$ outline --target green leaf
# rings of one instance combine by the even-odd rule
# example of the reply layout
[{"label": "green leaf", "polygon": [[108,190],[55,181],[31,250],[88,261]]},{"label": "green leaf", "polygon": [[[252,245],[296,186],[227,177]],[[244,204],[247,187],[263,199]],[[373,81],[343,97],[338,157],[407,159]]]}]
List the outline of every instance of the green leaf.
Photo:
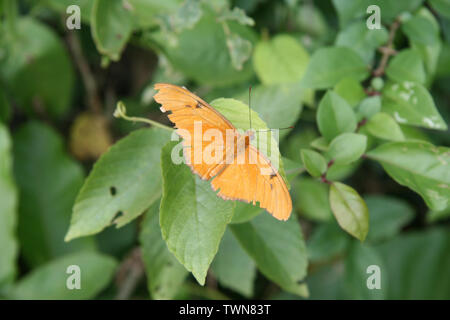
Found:
[{"label": "green leaf", "polygon": [[94,0],[91,15],[91,28],[92,36],[99,52],[114,61],[119,61],[122,52],[131,35],[133,27],[133,17],[130,9],[125,6],[123,0]]},{"label": "green leaf", "polygon": [[335,164],[328,168],[326,176],[327,179],[331,181],[343,180],[348,178],[353,174],[354,174],[356,170],[360,165],[362,161],[362,159],[359,160],[350,164],[344,164],[346,165],[339,164]]},{"label": "green leaf", "polygon": [[415,15],[403,23],[402,24],[402,30],[407,36],[410,40],[412,42],[424,45],[433,45],[437,43],[438,37],[435,31],[434,27],[430,21],[424,17],[417,15]]},{"label": "green leaf", "polygon": [[17,21],[17,35],[13,37],[9,35],[2,35],[2,41],[0,45],[0,50],[4,49],[5,56],[0,61],[0,76],[17,105],[31,114],[36,113],[32,107],[37,105],[53,116],[61,116],[69,109],[74,79],[73,70],[69,57],[58,36],[47,26],[31,18],[22,18]]},{"label": "green leaf", "polygon": [[16,238],[18,197],[12,170],[12,160],[11,139],[5,126],[0,123],[0,241],[1,245],[0,252],[0,288],[13,282],[17,272],[16,261],[18,254],[18,242]]},{"label": "green leaf", "polygon": [[298,163],[302,162],[301,161],[301,155],[298,148],[308,148],[312,147],[311,143],[318,138],[318,134],[316,129],[311,127],[307,127],[302,130],[294,135],[288,135],[281,145],[280,147],[283,154],[290,159]]},{"label": "green leaf", "polygon": [[222,12],[218,19],[221,21],[233,20],[236,21],[242,25],[247,25],[252,26],[254,25],[254,21],[251,17],[247,16],[244,10],[238,7],[234,7],[233,10],[227,9]]},{"label": "green leaf", "polygon": [[256,216],[264,212],[264,210],[257,206],[251,205],[253,204],[248,204],[243,202],[237,201],[236,204],[235,210],[231,223],[241,223],[246,222],[252,219]]},{"label": "green leaf", "polygon": [[283,162],[286,169],[286,176],[289,182],[290,181],[294,179],[294,178],[305,171],[305,170],[304,166],[299,162],[301,161],[293,160],[283,157]]},{"label": "green leaf", "polygon": [[347,47],[354,50],[368,64],[372,62],[375,56],[375,50],[380,46],[387,42],[388,38],[388,33],[385,28],[370,30],[367,26],[365,22],[356,22],[343,29],[338,35],[335,44],[338,46]]},{"label": "green leaf", "polygon": [[430,3],[433,8],[441,15],[447,18],[450,18],[450,1],[448,0],[430,0]]},{"label": "green leaf", "polygon": [[336,221],[332,221],[321,224],[316,227],[307,242],[308,254],[309,259],[314,262],[327,261],[343,253],[347,248],[351,241],[348,235],[342,231]]},{"label": "green leaf", "polygon": [[338,14],[341,28],[347,26],[351,21],[355,19],[364,17],[366,15],[366,11],[368,4],[366,0],[360,1],[332,0],[334,6]]},{"label": "green leaf", "polygon": [[434,33],[428,36],[438,39],[432,44],[425,44],[411,40],[411,47],[419,52],[425,65],[426,70],[427,74],[427,84],[429,85],[432,81],[437,67],[442,45],[442,41],[440,39],[440,29],[439,24],[434,16],[430,11],[423,7],[416,13],[419,17],[427,19],[431,24],[429,25],[433,27],[433,30],[429,29]]},{"label": "green leaf", "polygon": [[169,143],[163,148],[161,159],[163,178],[163,196],[161,201],[160,218],[160,223],[163,237],[169,249],[185,267],[187,270],[191,271],[200,284],[204,284],[207,271],[218,249],[220,241],[233,215],[234,205],[233,201],[224,201],[213,191],[208,181],[203,181],[190,171],[189,166],[182,164],[176,165],[172,162],[171,153],[175,143]]},{"label": "green leaf", "polygon": [[359,82],[353,78],[344,78],[338,82],[334,88],[334,92],[336,92],[339,96],[343,98],[348,102],[351,107],[355,107],[360,101],[366,97],[366,93],[365,93],[364,89]]},{"label": "green leaf", "polygon": [[233,67],[237,70],[242,70],[245,62],[250,58],[252,51],[252,43],[248,40],[243,38],[237,34],[232,33],[232,34],[227,35],[226,41],[228,49],[230,54],[231,60]]},{"label": "green leaf", "polygon": [[[284,128],[294,125],[300,116],[302,111],[302,99],[304,96],[305,91],[299,88],[299,84],[273,84],[271,85],[258,85],[252,89],[251,103],[253,108],[258,114],[268,127],[273,129]],[[237,98],[243,102],[248,103],[248,90],[240,94]],[[288,134],[289,134],[290,130],[280,130],[279,133],[280,140]],[[274,111],[276,106],[276,113]],[[241,116],[245,119],[244,115]]]},{"label": "green leaf", "polygon": [[295,29],[300,31],[304,36],[314,39],[326,37],[327,32],[330,32],[328,23],[321,9],[317,6],[307,3],[295,0],[290,2],[299,2],[292,5],[293,17],[293,25],[295,25]]},{"label": "green leaf", "polygon": [[345,132],[353,132],[357,126],[355,113],[348,103],[338,95],[332,91],[328,91],[322,99],[319,105],[317,113],[317,124],[322,135],[329,141],[333,140],[338,135]]},{"label": "green leaf", "polygon": [[309,178],[303,178],[303,177],[293,181],[293,199],[295,208],[299,211],[301,215],[314,221],[329,221],[332,216],[328,198],[328,186],[322,182]]},{"label": "green leaf", "polygon": [[443,210],[429,210],[429,212],[427,214],[426,219],[428,223],[434,223],[441,220],[448,219],[450,216],[450,206],[449,206]]},{"label": "green leaf", "polygon": [[[379,0],[375,3],[380,7],[381,17],[383,22],[390,23],[399,16],[402,12],[413,12],[420,7],[424,0],[400,0],[396,1],[386,0]],[[373,4],[373,0],[367,0],[369,4]]]},{"label": "green leaf", "polygon": [[329,47],[318,49],[312,56],[304,77],[302,83],[306,88],[323,89],[330,88],[337,84],[342,78],[349,77],[353,78],[358,81],[364,80],[368,75],[368,67],[361,57],[351,49],[344,47]]},{"label": "green leaf", "polygon": [[407,141],[405,142],[398,142],[386,143],[367,153],[368,157],[381,163],[386,171],[394,180],[400,184],[408,187],[421,195],[430,208],[436,210],[441,210],[448,205],[450,197],[450,148],[442,147],[436,147],[431,144],[420,141]]},{"label": "green leaf", "polygon": [[[34,300],[38,299],[47,300],[78,300],[95,298],[97,294],[109,284],[114,274],[117,264],[115,260],[108,256],[94,252],[82,252],[64,256],[42,266],[34,270],[19,281],[11,291],[10,295],[13,299]],[[76,273],[68,271],[68,267],[74,265],[80,268],[81,281],[80,279],[81,290],[69,290],[67,284],[70,279]]]},{"label": "green leaf", "polygon": [[298,82],[303,78],[309,61],[309,54],[296,39],[291,36],[282,34],[274,37],[273,39],[260,41],[255,48],[253,60],[255,71],[263,84],[274,84]]},{"label": "green leaf", "polygon": [[391,60],[386,70],[387,76],[392,80],[400,83],[404,81],[409,81],[416,82],[421,84],[425,84],[426,79],[426,75],[424,65],[420,56],[415,50],[407,49],[402,51]]},{"label": "green leaf", "polygon": [[211,266],[214,274],[216,275],[219,282],[223,286],[238,292],[246,297],[251,297],[253,294],[253,287],[256,276],[256,271],[254,262],[241,247],[231,231],[227,230],[220,244],[219,250]]},{"label": "green leaf", "polygon": [[199,1],[195,0],[187,0],[182,2],[174,12],[167,17],[168,21],[167,20],[169,31],[172,31],[178,33],[185,29],[189,29],[193,28],[203,15],[203,12]]},{"label": "green leaf", "polygon": [[400,127],[394,119],[388,114],[381,112],[376,114],[367,122],[365,126],[369,133],[374,136],[384,140],[393,141],[401,141],[406,140]]},{"label": "green leaf", "polygon": [[381,100],[380,96],[371,96],[373,97],[368,97],[363,100],[360,104],[358,108],[357,115],[359,119],[360,120],[364,118],[369,119],[376,114],[381,110]]},{"label": "green leaf", "polygon": [[305,149],[301,149],[301,155],[302,161],[305,167],[305,168],[311,176],[316,177],[322,176],[321,175],[325,172],[327,168],[327,164],[325,158],[320,154],[312,150]]},{"label": "green leaf", "polygon": [[353,162],[357,160],[362,156],[366,149],[367,143],[367,138],[365,135],[353,133],[343,133],[338,136],[332,140],[330,144],[328,149],[327,154],[336,164],[348,164]]},{"label": "green leaf", "polygon": [[365,198],[370,214],[370,221],[369,219],[370,229],[367,238],[368,241],[372,242],[386,240],[393,237],[400,232],[402,228],[410,222],[414,217],[414,209],[405,201],[394,197],[379,195],[371,195]]},{"label": "green leaf", "polygon": [[[167,39],[167,33],[162,31],[156,32],[152,35],[152,41],[156,42],[161,48],[173,66],[187,77],[194,79],[196,82],[210,86],[226,86],[232,84],[237,84],[246,81],[253,76],[252,64],[249,60],[244,63],[242,70],[237,70],[233,65],[226,41],[226,35],[221,23],[217,21],[214,13],[205,7],[200,21],[191,29],[185,29],[176,35],[176,44]],[[227,24],[229,28],[229,32],[238,36],[248,41],[253,45],[256,41],[256,36],[253,30],[234,21],[229,21]]]},{"label": "green leaf", "polygon": [[22,255],[29,266],[38,266],[56,257],[84,249],[90,249],[95,247],[94,239],[81,239],[69,244],[64,242],[64,233],[70,221],[70,209],[74,202],[77,193],[83,183],[84,175],[81,166],[69,157],[66,153],[62,138],[51,128],[39,122],[29,122],[17,130],[14,134],[14,169],[16,181],[19,188],[19,218],[18,231]]},{"label": "green leaf", "polygon": [[265,276],[279,285],[286,291],[302,296],[308,295],[305,286],[299,282],[306,276],[307,263],[307,256],[306,249],[301,230],[299,225],[295,218],[291,218],[285,222],[279,221],[267,214],[263,214],[258,216],[251,221],[246,223],[230,225],[232,231],[243,248],[255,262],[258,268]]},{"label": "green leaf", "polygon": [[[355,242],[353,242],[345,259],[345,271],[343,279],[343,289],[346,295],[352,299],[375,299],[373,300],[385,299],[391,282],[389,281],[383,259],[377,250],[369,245]],[[369,278],[371,274],[367,272],[369,266],[375,266],[379,267],[380,273],[380,289],[374,289],[370,290],[368,287]]]},{"label": "green leaf", "polygon": [[[143,28],[153,27],[157,25],[161,16],[165,15],[169,15],[176,14],[177,10],[184,1],[182,0],[167,0],[163,1],[157,0],[127,0],[127,1],[132,9],[131,11],[139,28],[145,29]],[[90,2],[93,0],[86,0]]]},{"label": "green leaf", "polygon": [[436,108],[434,101],[427,89],[420,84],[406,81],[399,84],[397,83],[388,83],[383,91],[382,104],[383,105],[382,110],[392,115],[397,122],[404,124],[414,125],[437,130],[446,130],[447,126]]},{"label": "green leaf", "polygon": [[422,128],[407,126],[409,125],[401,125],[400,123],[400,127],[407,141],[408,140],[419,140],[432,143],[431,142],[431,140],[427,133],[423,132],[425,131],[420,129]]},{"label": "green leaf", "polygon": [[335,182],[331,185],[330,192],[330,205],[333,213],[342,229],[343,229],[356,238],[363,242],[366,237],[369,229],[369,215],[367,206],[364,201],[354,189],[346,185],[339,182]]},{"label": "green leaf", "polygon": [[179,290],[185,279],[188,273],[184,267],[178,261],[168,249],[166,244],[162,237],[159,221],[159,201],[155,201],[146,213],[141,226],[141,230],[139,236],[142,253],[142,258],[144,262],[146,271],[148,288],[153,299],[173,299]]},{"label": "green leaf", "polygon": [[66,241],[79,237],[97,233],[113,223],[120,227],[128,223],[144,212],[152,203],[160,197],[161,189],[160,149],[169,139],[169,132],[157,128],[137,130],[121,140],[113,146],[97,161],[79,193],[74,206],[70,228],[66,236]]},{"label": "green leaf", "polygon": [[326,137],[318,137],[311,142],[311,146],[317,149],[318,150],[323,151],[327,151],[328,149],[328,141],[324,138]]},{"label": "green leaf", "polygon": [[375,248],[380,252],[384,262],[386,272],[389,278],[387,299],[406,299],[410,300],[433,299],[442,299],[446,300],[450,299],[450,276],[447,271],[450,269],[450,259],[448,259],[448,252],[450,245],[450,234],[447,228],[436,228],[419,232],[412,232],[394,237],[392,240],[384,242]]}]

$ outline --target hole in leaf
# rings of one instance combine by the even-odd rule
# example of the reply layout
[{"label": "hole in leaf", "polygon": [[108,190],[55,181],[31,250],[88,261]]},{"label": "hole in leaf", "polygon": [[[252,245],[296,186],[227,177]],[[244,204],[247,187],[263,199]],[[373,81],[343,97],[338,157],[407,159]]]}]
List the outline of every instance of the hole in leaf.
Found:
[{"label": "hole in leaf", "polygon": [[110,194],[113,196],[115,196],[117,192],[117,191],[116,187],[112,186],[111,188],[110,186]]},{"label": "hole in leaf", "polygon": [[113,223],[119,218],[122,216],[123,216],[123,212],[122,211],[118,211],[114,216],[111,221],[111,223]]}]

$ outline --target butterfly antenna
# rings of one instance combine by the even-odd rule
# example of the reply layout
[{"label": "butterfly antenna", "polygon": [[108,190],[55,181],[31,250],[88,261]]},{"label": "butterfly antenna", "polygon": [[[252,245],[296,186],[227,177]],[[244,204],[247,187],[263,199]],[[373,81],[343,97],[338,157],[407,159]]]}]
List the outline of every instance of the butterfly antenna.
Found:
[{"label": "butterfly antenna", "polygon": [[249,107],[249,117],[250,131],[252,127],[251,114],[251,94],[252,86],[250,86],[249,89],[249,105],[248,103]]},{"label": "butterfly antenna", "polygon": [[283,130],[292,129],[295,127],[293,126],[288,126],[290,127],[286,127],[277,129],[271,129],[259,130],[256,131],[260,132],[264,132],[276,130]]}]

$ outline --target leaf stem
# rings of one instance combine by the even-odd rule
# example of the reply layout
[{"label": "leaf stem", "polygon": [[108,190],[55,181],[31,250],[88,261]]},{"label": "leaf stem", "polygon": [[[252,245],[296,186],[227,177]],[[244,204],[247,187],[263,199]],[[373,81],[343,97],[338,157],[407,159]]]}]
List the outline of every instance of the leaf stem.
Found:
[{"label": "leaf stem", "polygon": [[329,169],[334,163],[335,162],[334,159],[332,159],[328,162],[326,171],[322,174],[320,178],[321,180],[321,182],[331,185],[332,183],[332,181],[328,180],[326,177],[327,174]]},{"label": "leaf stem", "polygon": [[141,255],[141,252],[139,248],[134,248],[131,252],[127,258],[123,261],[116,275],[116,279],[118,288],[117,294],[115,298],[117,300],[128,300],[135,290],[140,280],[144,275],[144,266]]},{"label": "leaf stem", "polygon": [[123,102],[119,101],[117,104],[116,109],[113,114],[115,118],[122,118],[128,121],[137,122],[141,122],[146,123],[159,128],[170,131],[173,131],[173,128],[170,127],[157,122],[150,119],[139,117],[130,117],[126,115],[126,108]]},{"label": "leaf stem", "polygon": [[379,48],[379,50],[382,54],[382,58],[381,59],[378,67],[373,72],[373,76],[376,77],[382,76],[385,72],[385,69],[389,60],[389,58],[397,53],[393,46],[394,41],[395,37],[397,31],[400,26],[400,20],[398,17],[392,24],[390,27],[389,37],[386,45],[382,47]]},{"label": "leaf stem", "polygon": [[363,118],[362,120],[357,123],[356,133],[357,132],[359,132],[360,128],[366,124],[367,122],[367,118]]},{"label": "leaf stem", "polygon": [[89,108],[95,113],[100,113],[102,109],[102,105],[101,101],[99,97],[98,90],[95,78],[85,57],[82,51],[79,39],[77,35],[72,32],[68,32],[67,37],[67,42],[70,50],[74,58],[74,60],[79,70],[85,89],[87,93],[87,100]]}]

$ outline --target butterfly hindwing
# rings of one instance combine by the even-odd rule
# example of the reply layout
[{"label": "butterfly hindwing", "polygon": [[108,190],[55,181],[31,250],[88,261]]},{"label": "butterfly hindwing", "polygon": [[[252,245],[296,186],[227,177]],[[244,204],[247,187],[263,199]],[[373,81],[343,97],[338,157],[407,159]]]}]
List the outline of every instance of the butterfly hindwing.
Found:
[{"label": "butterfly hindwing", "polygon": [[240,164],[236,162],[228,165],[221,173],[212,180],[212,186],[215,191],[219,190],[218,195],[227,200],[237,200],[255,204],[259,201],[259,206],[269,212],[276,218],[280,220],[287,220],[292,210],[292,203],[289,192],[283,179],[277,171],[273,168],[268,160],[253,146],[249,145],[246,149],[246,159],[252,159],[243,164]]}]

